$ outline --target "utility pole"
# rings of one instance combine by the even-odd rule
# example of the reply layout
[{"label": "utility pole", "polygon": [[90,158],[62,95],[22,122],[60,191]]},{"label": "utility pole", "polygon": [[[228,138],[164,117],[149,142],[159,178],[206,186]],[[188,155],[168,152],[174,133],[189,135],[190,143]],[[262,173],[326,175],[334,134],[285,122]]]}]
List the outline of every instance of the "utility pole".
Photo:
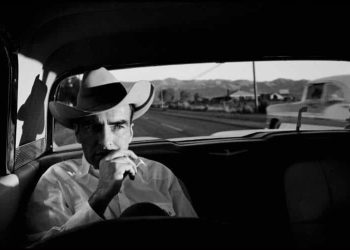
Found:
[{"label": "utility pole", "polygon": [[257,96],[257,85],[256,81],[255,68],[255,63],[253,60],[252,64],[253,68],[253,80],[254,88],[255,104],[255,109],[257,113],[259,111],[258,106],[259,108],[259,104]]}]

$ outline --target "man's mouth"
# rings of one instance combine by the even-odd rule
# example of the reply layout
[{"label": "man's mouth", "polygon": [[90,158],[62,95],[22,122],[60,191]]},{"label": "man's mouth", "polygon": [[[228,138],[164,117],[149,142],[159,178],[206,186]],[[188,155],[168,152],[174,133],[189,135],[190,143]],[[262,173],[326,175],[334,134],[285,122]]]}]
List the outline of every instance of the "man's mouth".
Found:
[{"label": "man's mouth", "polygon": [[100,151],[96,153],[97,156],[102,157],[103,157],[109,154],[111,151],[107,150],[103,151]]},{"label": "man's mouth", "polygon": [[108,151],[104,151],[96,153],[94,157],[96,161],[97,164],[99,164],[100,160],[104,157],[110,152]]}]

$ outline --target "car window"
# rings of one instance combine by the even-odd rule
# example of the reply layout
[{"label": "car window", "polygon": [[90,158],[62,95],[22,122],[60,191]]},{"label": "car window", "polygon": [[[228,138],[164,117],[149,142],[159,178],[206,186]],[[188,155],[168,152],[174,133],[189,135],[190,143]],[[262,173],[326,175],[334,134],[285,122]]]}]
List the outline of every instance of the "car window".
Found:
[{"label": "car window", "polygon": [[[252,62],[237,62],[233,63],[209,63],[193,64],[171,65],[125,69],[112,71],[116,78],[122,82],[135,82],[141,80],[148,80],[155,86],[155,95],[153,103],[147,114],[135,121],[134,134],[134,139],[154,137],[164,139],[203,136],[209,136],[220,131],[231,131],[233,126],[238,129],[243,127],[236,126],[232,118],[233,115],[253,115],[255,108],[253,85]],[[71,106],[76,106],[76,98],[82,77],[81,75],[75,75],[62,80],[58,85],[56,92],[56,100]],[[74,131],[54,122],[53,142],[55,147],[76,143]],[[257,118],[253,125],[246,128],[265,128],[265,115],[256,114]]]},{"label": "car window", "polygon": [[[62,80],[59,84],[57,89],[56,100],[65,104],[69,106],[76,106],[77,96],[79,89],[80,83],[83,75],[75,75],[66,78]],[[72,144],[76,143],[76,139],[74,135],[74,131],[70,129],[66,128],[56,121],[54,124],[54,146],[60,146]]]},{"label": "car window", "polygon": [[314,84],[308,87],[307,92],[307,100],[320,100],[322,97],[323,92],[324,88],[324,83],[319,83],[321,84]]},{"label": "car window", "polygon": [[[345,86],[350,85],[350,62],[286,61],[267,61],[255,62],[250,61],[246,62],[233,62],[169,65],[120,69],[111,71],[120,82],[135,82],[141,80],[148,80],[155,86],[155,97],[152,105],[147,114],[135,121],[134,132],[134,139],[140,140],[148,138],[175,139],[194,138],[200,136],[214,137],[223,136],[239,137],[269,128],[272,122],[285,124],[290,123],[292,129],[295,129],[297,113],[307,100],[321,100],[324,90],[324,85],[323,81],[312,83],[315,79],[342,74],[346,74],[343,80]],[[315,102],[305,115],[318,115],[336,122],[328,124],[317,124],[318,129],[331,128],[343,129],[347,123],[350,113],[348,109],[340,108],[339,112],[325,110],[321,103]],[[56,90],[56,100],[75,107],[82,75],[74,75],[60,81]],[[54,127],[53,139],[55,148],[66,145],[76,143],[74,132],[55,122]],[[343,102],[349,102],[349,98],[342,94],[342,90],[331,87],[327,93],[334,97],[343,98]],[[336,118],[329,115],[338,113]],[[279,128],[289,128],[284,126]]]},{"label": "car window", "polygon": [[327,91],[326,100],[330,102],[335,101],[344,101],[344,93],[343,93],[341,88],[333,84],[327,84]]}]

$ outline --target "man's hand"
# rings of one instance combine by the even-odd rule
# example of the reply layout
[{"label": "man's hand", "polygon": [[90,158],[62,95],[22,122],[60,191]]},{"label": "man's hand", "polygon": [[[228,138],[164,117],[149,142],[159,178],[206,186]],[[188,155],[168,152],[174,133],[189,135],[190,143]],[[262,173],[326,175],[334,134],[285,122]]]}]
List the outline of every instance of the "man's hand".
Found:
[{"label": "man's hand", "polygon": [[138,158],[132,151],[128,150],[126,151],[113,151],[101,159],[99,165],[99,172],[100,176],[99,181],[98,188],[106,191],[113,196],[119,192],[121,185],[125,175],[128,171],[131,175],[135,176],[137,172],[137,167],[134,162]]},{"label": "man's hand", "polygon": [[99,182],[96,190],[89,199],[89,203],[92,208],[102,217],[106,208],[111,200],[120,190],[123,181],[126,175],[129,174],[135,176],[137,172],[137,167],[134,162],[139,158],[131,151],[127,150],[125,151],[112,151],[105,156],[100,160],[99,167]]}]

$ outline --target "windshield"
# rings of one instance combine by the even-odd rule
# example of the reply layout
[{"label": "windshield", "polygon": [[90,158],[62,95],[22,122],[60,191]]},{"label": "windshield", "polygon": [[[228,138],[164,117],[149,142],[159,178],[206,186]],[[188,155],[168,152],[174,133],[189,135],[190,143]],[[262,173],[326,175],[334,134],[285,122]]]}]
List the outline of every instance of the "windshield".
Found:
[{"label": "windshield", "polygon": [[[297,114],[301,107],[309,105],[308,99],[316,100],[303,115],[304,119],[301,129],[344,129],[347,125],[347,120],[350,116],[348,104],[350,99],[347,92],[350,81],[346,76],[350,71],[350,62],[328,61],[270,61],[254,62],[243,62],[207,63],[157,66],[123,69],[111,71],[120,82],[135,82],[141,80],[151,81],[155,88],[155,95],[153,103],[149,111],[143,116],[134,122],[134,137],[140,140],[154,138],[167,139],[201,137],[205,136],[214,137],[238,137],[266,129],[295,129]],[[75,107],[82,75],[74,75],[61,81],[56,92],[56,100]],[[338,83],[337,94],[342,97],[341,102],[325,103],[320,101],[323,91],[323,83],[312,84],[313,80],[325,77],[340,76],[346,75],[342,82]],[[75,143],[74,132],[55,122],[54,139],[55,147]],[[306,118],[323,118],[326,123],[317,123],[311,122]],[[327,84],[333,81],[329,78]],[[345,85],[340,89],[339,84]]]}]

